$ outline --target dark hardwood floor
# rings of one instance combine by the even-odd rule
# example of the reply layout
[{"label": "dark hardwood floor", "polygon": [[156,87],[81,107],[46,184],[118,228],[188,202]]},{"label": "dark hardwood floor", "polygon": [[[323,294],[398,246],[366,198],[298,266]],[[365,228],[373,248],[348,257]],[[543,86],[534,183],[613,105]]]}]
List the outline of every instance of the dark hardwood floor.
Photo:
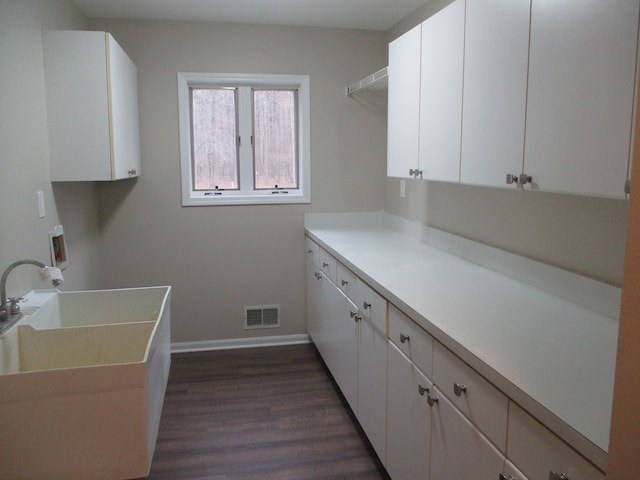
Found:
[{"label": "dark hardwood floor", "polygon": [[171,370],[154,458],[149,479],[155,480],[174,479],[240,480],[387,479],[386,474],[325,369],[312,345],[289,346],[179,354],[173,356]]}]

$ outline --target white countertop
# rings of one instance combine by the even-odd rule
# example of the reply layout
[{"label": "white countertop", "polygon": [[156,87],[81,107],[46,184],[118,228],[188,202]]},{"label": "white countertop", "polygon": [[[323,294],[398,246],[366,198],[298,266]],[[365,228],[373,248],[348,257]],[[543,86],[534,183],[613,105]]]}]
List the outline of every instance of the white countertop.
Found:
[{"label": "white countertop", "polygon": [[[500,264],[500,251],[479,245],[474,260],[481,263],[483,254],[491,252],[491,269],[432,246],[417,234],[421,229],[401,232],[388,227],[384,214],[310,215],[305,221],[307,233],[322,246],[446,346],[451,349],[507,394],[603,468],[606,464],[617,343],[618,323],[615,305],[619,289],[602,284],[604,296],[614,299],[597,311],[543,290],[495,270]],[[552,287],[554,281],[568,285],[566,272],[537,263],[547,276],[537,282]],[[474,243],[455,236],[455,241],[463,241],[466,249],[474,250]],[[577,280],[574,292],[580,290],[584,278],[569,274]],[[601,285],[587,278],[586,284],[596,291]],[[505,252],[506,264],[512,255]]]}]

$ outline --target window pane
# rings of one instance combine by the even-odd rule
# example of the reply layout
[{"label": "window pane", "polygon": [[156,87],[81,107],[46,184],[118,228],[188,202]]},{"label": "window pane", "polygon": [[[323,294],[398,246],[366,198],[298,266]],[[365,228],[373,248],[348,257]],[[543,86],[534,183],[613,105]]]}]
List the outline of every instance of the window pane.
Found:
[{"label": "window pane", "polygon": [[294,189],[298,188],[297,147],[297,131],[296,124],[297,96],[295,90],[253,90],[254,173],[254,184],[256,189],[290,188]]},{"label": "window pane", "polygon": [[192,88],[191,93],[192,112],[193,184],[194,190],[231,189],[238,189],[238,160],[236,116],[236,90],[228,88],[210,88],[206,89]]}]

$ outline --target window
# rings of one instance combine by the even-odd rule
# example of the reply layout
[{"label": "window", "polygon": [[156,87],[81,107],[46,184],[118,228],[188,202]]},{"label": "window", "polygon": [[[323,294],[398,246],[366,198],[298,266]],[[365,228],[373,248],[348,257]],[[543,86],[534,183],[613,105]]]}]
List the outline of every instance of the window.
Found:
[{"label": "window", "polygon": [[309,89],[309,77],[301,75],[245,75],[178,73],[181,172],[182,176],[182,202],[183,206],[276,203],[310,203]]}]

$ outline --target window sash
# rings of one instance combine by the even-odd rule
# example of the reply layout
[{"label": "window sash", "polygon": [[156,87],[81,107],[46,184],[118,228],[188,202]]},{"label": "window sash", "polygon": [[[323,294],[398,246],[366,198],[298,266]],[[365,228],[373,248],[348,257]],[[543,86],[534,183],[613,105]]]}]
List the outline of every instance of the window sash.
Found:
[{"label": "window sash", "polygon": [[[196,191],[229,190],[240,190],[240,160],[238,140],[238,100],[237,89],[232,87],[191,87],[189,90],[190,94],[191,146],[191,167],[192,189]],[[202,118],[206,114],[211,117],[212,123],[218,124],[214,127],[218,132],[225,127],[233,129],[221,146],[216,144],[216,148],[212,145],[202,145],[212,141],[206,142],[200,136],[205,135],[204,130],[206,118]],[[204,105],[206,99],[211,102],[217,100],[201,98],[201,105],[195,106],[200,92],[204,97],[207,93],[214,94],[213,92],[232,94],[232,112],[216,111],[217,105]],[[226,161],[219,162],[204,158],[219,153],[215,150],[226,150],[226,155],[232,155],[232,162]],[[211,172],[208,186],[201,185],[203,180],[198,174],[198,169],[209,169]],[[223,176],[228,176],[230,183],[222,181]],[[216,135],[213,143],[217,143],[218,136]],[[208,126],[213,126],[206,122]]]},{"label": "window sash", "polygon": [[[298,190],[299,185],[298,122],[298,89],[251,88],[252,112],[253,181],[253,190]],[[280,135],[284,132],[289,138],[288,145],[291,150],[285,153],[287,166],[290,170],[289,175],[285,175],[284,181],[280,180],[281,171],[279,171],[277,165],[273,165],[276,157],[281,157],[280,165],[284,163],[282,157],[283,152],[273,149],[275,142],[287,142],[283,137],[275,138],[278,134],[274,132],[264,132],[266,137],[270,136],[272,141],[261,143],[261,132],[270,128],[273,122],[269,122],[265,130],[260,121],[261,116],[257,110],[256,105],[257,96],[264,92],[272,92],[275,96],[279,93],[289,93],[291,103],[289,112],[278,109],[278,105],[269,105],[272,109],[271,113],[279,125]],[[273,182],[267,183],[258,177],[269,177],[272,170],[276,178]],[[262,151],[272,147],[268,152]]]}]

